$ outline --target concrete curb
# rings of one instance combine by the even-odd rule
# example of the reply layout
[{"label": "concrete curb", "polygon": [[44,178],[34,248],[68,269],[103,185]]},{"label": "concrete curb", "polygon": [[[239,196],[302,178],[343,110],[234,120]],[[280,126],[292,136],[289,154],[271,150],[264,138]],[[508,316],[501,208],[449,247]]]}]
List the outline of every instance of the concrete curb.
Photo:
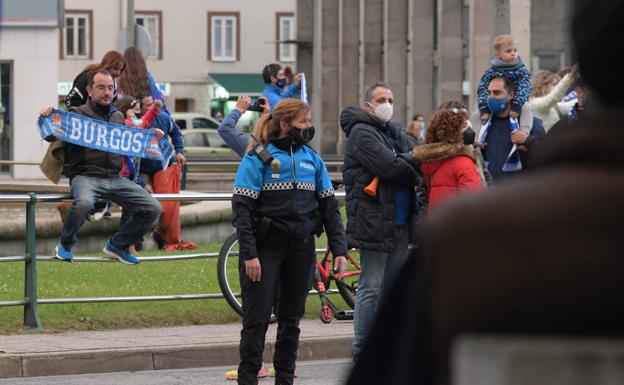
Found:
[{"label": "concrete curb", "polygon": [[[0,378],[28,377],[112,372],[175,369],[212,366],[237,365],[239,361],[238,343],[222,343],[220,344],[204,344],[181,346],[89,350],[61,352],[14,354],[0,355]],[[345,358],[352,357],[352,337],[317,337],[300,340],[298,360],[315,360]],[[265,362],[271,362],[274,350],[274,342],[266,343],[264,355]]]}]

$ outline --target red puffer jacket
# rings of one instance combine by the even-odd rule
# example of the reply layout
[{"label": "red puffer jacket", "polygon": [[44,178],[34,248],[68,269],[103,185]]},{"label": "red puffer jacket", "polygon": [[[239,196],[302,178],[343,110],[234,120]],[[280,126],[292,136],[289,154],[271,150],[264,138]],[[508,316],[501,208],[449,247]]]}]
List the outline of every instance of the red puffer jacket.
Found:
[{"label": "red puffer jacket", "polygon": [[463,191],[478,191],[482,189],[482,183],[477,171],[474,160],[474,152],[470,147],[460,144],[433,143],[419,146],[414,150],[414,154],[421,164],[420,168],[423,171],[428,193],[429,203],[429,210],[435,208],[442,202]]}]

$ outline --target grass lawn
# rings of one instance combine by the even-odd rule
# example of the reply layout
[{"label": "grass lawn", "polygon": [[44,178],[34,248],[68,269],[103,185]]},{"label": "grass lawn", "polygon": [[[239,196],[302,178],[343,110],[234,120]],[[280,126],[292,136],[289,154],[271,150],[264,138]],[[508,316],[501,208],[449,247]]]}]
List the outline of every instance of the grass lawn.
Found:
[{"label": "grass lawn", "polygon": [[[73,263],[40,261],[37,265],[38,273],[38,295],[40,299],[46,298],[135,296],[220,293],[216,271],[217,259],[141,263],[135,267],[118,263]],[[43,326],[49,331],[83,330],[150,327],[237,322],[241,319],[223,299],[205,300],[161,301],[85,304],[38,305]],[[0,263],[0,300],[17,300],[23,298],[24,278],[24,264],[20,262]],[[21,307],[0,307],[0,334],[15,334],[24,332],[22,325],[23,312]],[[320,302],[317,296],[309,296],[305,318],[317,318],[320,313]],[[218,252],[220,244],[201,245],[198,250],[192,250],[187,252]],[[346,308],[340,297],[336,295],[331,297],[341,308]],[[317,247],[324,247],[326,241],[323,236],[317,243]],[[149,250],[142,255],[166,254]],[[103,252],[89,255],[103,256]]]}]

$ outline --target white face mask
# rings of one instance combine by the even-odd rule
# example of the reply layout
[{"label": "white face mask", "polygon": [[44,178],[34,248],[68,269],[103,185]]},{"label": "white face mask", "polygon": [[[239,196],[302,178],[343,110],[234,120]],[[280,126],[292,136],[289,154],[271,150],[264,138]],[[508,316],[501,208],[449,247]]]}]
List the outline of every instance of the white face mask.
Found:
[{"label": "white face mask", "polygon": [[386,122],[390,120],[393,114],[393,105],[388,102],[381,104],[374,107],[374,115],[378,118],[385,123]]}]

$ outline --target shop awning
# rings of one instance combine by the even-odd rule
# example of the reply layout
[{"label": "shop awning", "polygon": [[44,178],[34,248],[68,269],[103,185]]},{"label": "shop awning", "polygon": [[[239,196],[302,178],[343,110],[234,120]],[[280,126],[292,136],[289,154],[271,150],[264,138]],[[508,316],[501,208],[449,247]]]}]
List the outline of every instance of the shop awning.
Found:
[{"label": "shop awning", "polygon": [[209,75],[213,80],[221,86],[232,96],[246,95],[249,96],[259,96],[264,88],[264,83],[261,74],[237,73],[209,73]]}]

